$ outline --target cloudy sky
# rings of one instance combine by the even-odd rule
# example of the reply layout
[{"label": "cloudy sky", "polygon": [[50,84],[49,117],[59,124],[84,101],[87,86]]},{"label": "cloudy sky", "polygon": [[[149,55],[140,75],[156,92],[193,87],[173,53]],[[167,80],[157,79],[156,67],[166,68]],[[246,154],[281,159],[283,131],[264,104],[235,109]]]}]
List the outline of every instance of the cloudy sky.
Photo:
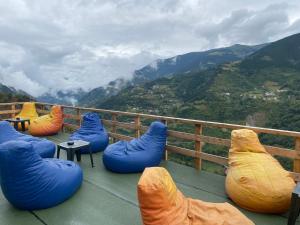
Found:
[{"label": "cloudy sky", "polygon": [[89,89],[104,85],[119,77],[130,77],[133,71],[158,58],[164,58],[192,51],[198,51],[235,44],[257,44],[276,40],[291,34],[300,32],[300,0],[283,1],[271,0],[147,0],[55,0],[48,1],[34,0],[0,0],[0,82],[13,87],[24,90],[33,95],[37,96],[47,91],[66,90],[77,88]]}]

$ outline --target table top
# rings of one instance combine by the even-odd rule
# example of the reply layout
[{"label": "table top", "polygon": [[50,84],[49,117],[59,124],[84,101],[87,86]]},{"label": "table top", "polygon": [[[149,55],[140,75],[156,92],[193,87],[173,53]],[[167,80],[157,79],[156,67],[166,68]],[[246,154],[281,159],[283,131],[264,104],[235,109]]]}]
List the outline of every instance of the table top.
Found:
[{"label": "table top", "polygon": [[20,119],[12,118],[8,118],[10,119],[5,119],[6,121],[11,122],[25,122],[23,121],[27,122],[25,121],[30,121],[30,119],[24,118],[18,118]]},{"label": "table top", "polygon": [[64,142],[58,144],[59,147],[67,149],[71,149],[84,147],[89,145],[90,143],[86,141],[80,140],[74,140],[74,144],[72,145],[68,145],[68,141]]}]

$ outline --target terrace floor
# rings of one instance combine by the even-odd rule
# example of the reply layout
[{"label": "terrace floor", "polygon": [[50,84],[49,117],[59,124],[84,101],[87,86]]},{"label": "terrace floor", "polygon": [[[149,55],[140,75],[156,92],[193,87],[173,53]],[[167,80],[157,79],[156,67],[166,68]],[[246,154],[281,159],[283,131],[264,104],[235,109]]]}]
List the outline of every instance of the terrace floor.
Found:
[{"label": "terrace floor", "polygon": [[[141,174],[132,174],[124,175],[112,173],[106,170],[102,164],[101,153],[94,154],[95,167],[92,169],[88,155],[83,155],[81,164],[84,174],[84,181],[79,191],[71,198],[67,201],[55,207],[49,209],[34,211],[20,211],[11,206],[0,192],[0,225],[7,225],[74,225],[142,225],[136,194],[136,186]],[[200,172],[192,168],[169,161],[165,161],[161,165],[168,169],[180,190],[187,196],[194,198],[212,202],[230,202],[225,193],[224,188],[224,183],[225,177],[218,175],[202,171]],[[287,224],[287,220],[286,215],[268,215],[251,213],[245,210],[240,210],[244,213],[257,225],[283,225]],[[67,140],[68,134],[63,133],[48,138],[57,143]],[[61,151],[61,158],[66,158],[65,151]],[[300,225],[300,221],[296,223]]]}]

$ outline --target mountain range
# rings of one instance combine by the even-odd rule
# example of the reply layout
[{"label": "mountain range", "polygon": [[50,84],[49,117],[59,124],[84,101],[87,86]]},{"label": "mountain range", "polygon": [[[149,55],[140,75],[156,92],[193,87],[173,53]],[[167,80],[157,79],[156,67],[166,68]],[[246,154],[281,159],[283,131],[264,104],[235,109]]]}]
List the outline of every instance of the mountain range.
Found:
[{"label": "mountain range", "polygon": [[[263,126],[267,124],[272,127],[278,127],[278,121],[274,121],[278,116],[282,110],[278,107],[283,105],[288,108],[298,104],[300,95],[299,89],[300,85],[300,34],[296,34],[265,46],[240,61],[229,62],[210,69],[197,71],[188,72],[158,79],[138,85],[128,87],[119,92],[118,94],[95,106],[101,108],[170,115],[188,118],[211,120]],[[295,127],[295,123],[289,129],[296,130],[300,130],[300,125]],[[281,123],[281,129],[285,120],[280,119]]]},{"label": "mountain range", "polygon": [[[253,46],[238,45],[201,52],[194,52],[165,59],[160,59],[134,72],[132,80],[118,79],[109,83],[106,87],[99,87],[85,93],[82,89],[68,92],[64,91],[59,92],[55,95],[47,94],[38,98],[39,101],[53,102],[64,104],[70,103],[86,106],[151,113],[220,121],[246,123],[253,125],[265,125],[257,123],[267,123],[265,117],[267,109],[271,104],[273,108],[286,97],[290,101],[297,99],[299,83],[299,58],[299,33],[272,43]],[[17,91],[4,86],[2,88],[7,93]]]},{"label": "mountain range", "polygon": [[42,95],[37,97],[37,101],[42,102],[52,103],[59,104],[69,104],[73,105],[77,104],[78,100],[79,99],[83,96],[87,94],[83,89],[75,89],[73,90],[68,90],[53,92],[49,92],[45,93]]},{"label": "mountain range", "polygon": [[200,52],[193,52],[164,59],[159,59],[139,69],[134,71],[132,79],[128,80],[122,79],[118,79],[109,83],[106,87],[99,87],[92,90],[78,99],[78,105],[92,106],[101,104],[109,98],[115,95],[120,91],[127,87],[141,84],[164,77],[170,77],[179,74],[189,73],[195,71],[203,70],[216,67],[221,64],[238,61],[253,53],[267,45],[268,44],[264,44],[252,46],[237,44],[229,47],[221,48]]},{"label": "mountain range", "polygon": [[135,71],[132,80],[133,84],[138,84],[157,79],[162,77],[171,76],[175,74],[181,74],[185,73],[213,68],[221,64],[227,63],[240,60],[262,48],[268,44],[264,44],[253,46],[241,45],[237,44],[232,46],[223,48],[214,49],[206,51],[200,52],[193,52],[165,59],[159,59],[144,67],[140,69]]},{"label": "mountain range", "polygon": [[0,102],[3,103],[8,102],[27,101],[31,99],[33,99],[34,98],[25,92],[21,90],[16,90],[15,88],[6,86],[0,83]]}]

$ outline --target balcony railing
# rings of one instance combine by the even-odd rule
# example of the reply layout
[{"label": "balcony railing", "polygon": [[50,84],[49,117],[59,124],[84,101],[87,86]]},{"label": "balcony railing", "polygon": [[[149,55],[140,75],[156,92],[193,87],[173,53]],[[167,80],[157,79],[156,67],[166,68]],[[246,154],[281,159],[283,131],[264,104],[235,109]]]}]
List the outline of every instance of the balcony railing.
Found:
[{"label": "balcony railing", "polygon": [[[240,125],[205,121],[154,115],[119,111],[101,109],[77,107],[62,105],[64,118],[63,129],[76,129],[80,126],[82,114],[87,111],[101,113],[104,125],[109,128],[109,134],[113,141],[118,140],[130,140],[135,137],[139,137],[149,127],[144,124],[149,124],[149,121],[159,120],[168,125],[168,138],[165,156],[165,160],[168,160],[169,153],[175,153],[193,158],[194,162],[194,167],[198,170],[202,170],[202,160],[207,161],[221,165],[227,165],[228,161],[227,157],[207,153],[202,151],[204,145],[206,144],[226,146],[229,149],[231,143],[230,139],[212,136],[203,133],[205,129],[218,129],[222,132],[237,129],[249,129],[254,131],[259,134],[268,134],[276,136],[284,136],[294,139],[294,148],[290,149],[276,146],[265,145],[266,150],[272,155],[291,159],[293,162],[293,168],[291,173],[296,181],[300,181],[300,132],[273,129]],[[2,119],[13,117],[19,112],[22,106],[23,102],[16,102],[12,103],[0,103],[0,115]],[[50,108],[54,104],[36,102],[37,110],[39,114],[48,114]],[[191,149],[173,144],[170,144],[170,140],[179,140],[193,142],[193,149]],[[177,128],[176,124],[187,126],[191,132],[184,132]],[[125,135],[118,132],[119,129],[132,130]]]}]

